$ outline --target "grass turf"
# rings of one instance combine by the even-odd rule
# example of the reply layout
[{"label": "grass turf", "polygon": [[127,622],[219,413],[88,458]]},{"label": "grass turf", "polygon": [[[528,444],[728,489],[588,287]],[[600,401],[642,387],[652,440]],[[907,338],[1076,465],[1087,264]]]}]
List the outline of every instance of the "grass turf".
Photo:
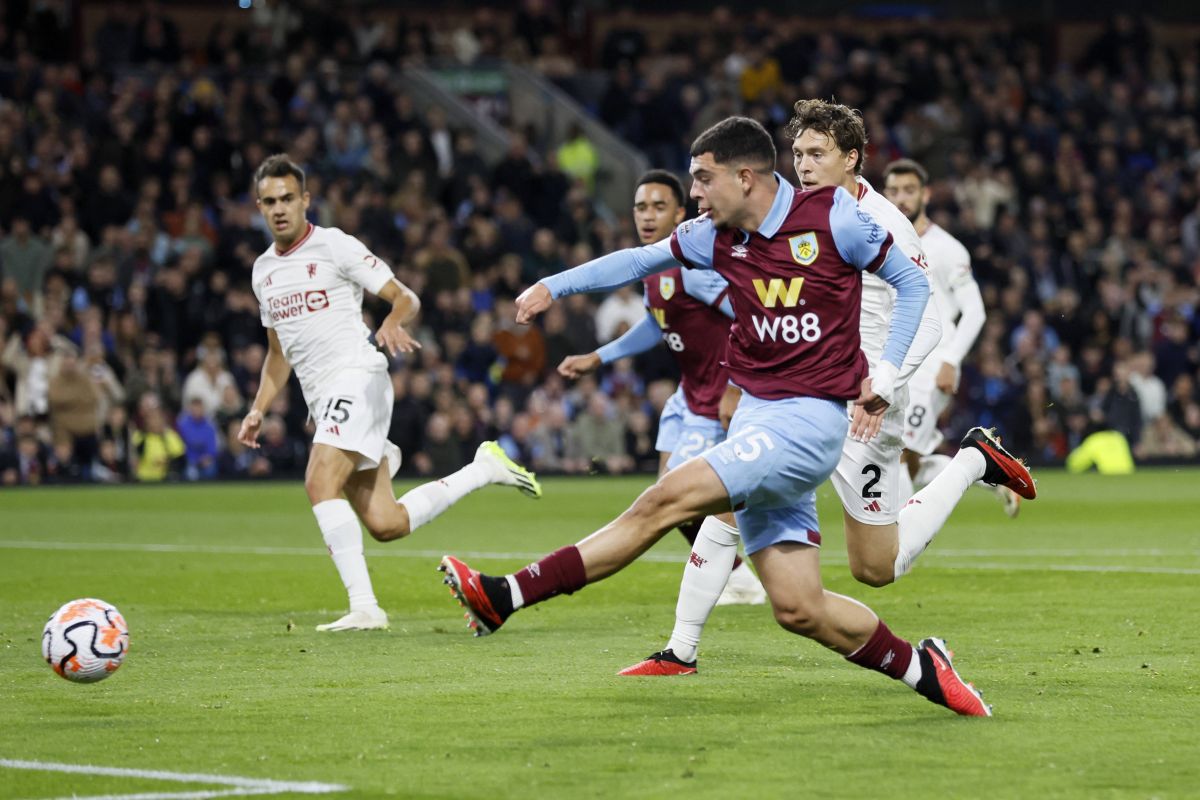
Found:
[{"label": "grass turf", "polygon": [[[337,783],[352,788],[340,797],[733,797],[738,796],[1193,797],[1200,778],[1195,737],[1200,688],[1196,615],[1200,592],[1200,502],[1195,471],[1162,470],[1116,479],[1040,474],[1041,497],[1011,523],[986,492],[972,490],[913,574],[895,586],[874,590],[854,582],[846,570],[837,500],[827,487],[820,492],[826,584],[869,603],[902,636],[944,635],[958,654],[957,666],[997,707],[993,720],[959,719],[902,687],[776,627],[764,607],[718,608],[705,636],[698,676],[679,679],[618,679],[615,672],[665,644],[686,546],[674,534],[625,571],[580,593],[524,611],[493,637],[474,641],[434,567],[442,551],[468,556],[471,564],[499,573],[582,536],[621,510],[646,484],[645,479],[550,479],[538,504],[496,487],[475,494],[405,542],[367,547],[378,596],[392,618],[391,632],[317,634],[312,627],[341,613],[345,598],[298,484],[7,491],[0,494],[0,758]],[[39,660],[40,625],[61,602],[93,595],[118,605],[131,625],[132,655],[112,679],[90,686],[68,684]],[[0,797],[28,798],[217,790],[223,787],[0,768]]]}]

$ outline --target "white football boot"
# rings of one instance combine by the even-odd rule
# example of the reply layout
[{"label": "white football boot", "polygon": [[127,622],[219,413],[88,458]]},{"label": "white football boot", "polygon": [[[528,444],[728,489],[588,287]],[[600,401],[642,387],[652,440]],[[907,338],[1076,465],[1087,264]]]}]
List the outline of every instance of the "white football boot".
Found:
[{"label": "white football boot", "polygon": [[316,630],[324,632],[333,631],[372,630],[385,630],[389,628],[387,613],[377,606],[372,609],[352,611],[334,622],[323,624],[316,626]]}]

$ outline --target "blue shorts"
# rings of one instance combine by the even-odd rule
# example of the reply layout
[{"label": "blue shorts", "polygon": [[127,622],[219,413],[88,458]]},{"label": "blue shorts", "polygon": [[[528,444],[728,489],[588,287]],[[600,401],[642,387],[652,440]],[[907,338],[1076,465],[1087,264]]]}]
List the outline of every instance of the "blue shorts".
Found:
[{"label": "blue shorts", "polygon": [[815,489],[829,478],[840,460],[848,426],[845,402],[810,398],[793,398],[770,401],[743,394],[725,441],[702,454],[723,482],[735,512],[747,555],[782,541],[818,546],[820,538],[815,501]]},{"label": "blue shorts", "polygon": [[667,464],[668,469],[672,469],[687,460],[724,441],[726,433],[719,421],[695,414],[688,408],[682,389],[678,389],[667,401],[660,416],[659,429],[655,450],[671,454]]}]

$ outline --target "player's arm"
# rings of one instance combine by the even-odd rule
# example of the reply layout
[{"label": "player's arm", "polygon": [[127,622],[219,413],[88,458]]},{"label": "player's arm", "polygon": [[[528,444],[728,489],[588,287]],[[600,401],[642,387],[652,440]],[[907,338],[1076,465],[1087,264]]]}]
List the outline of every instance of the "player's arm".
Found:
[{"label": "player's arm", "polygon": [[420,300],[412,290],[393,277],[381,286],[375,294],[392,305],[392,309],[384,319],[376,333],[376,342],[383,347],[393,356],[400,352],[412,352],[422,346],[403,328],[415,318],[420,309]]},{"label": "player's arm", "polygon": [[291,372],[291,367],[284,354],[277,335],[273,328],[267,328],[268,347],[261,371],[259,387],[250,410],[242,421],[237,439],[248,448],[258,449],[257,438],[266,412],[281,389],[285,387]]},{"label": "player's arm", "polygon": [[680,263],[693,268],[712,269],[712,245],[715,239],[715,231],[708,219],[684,221],[669,239],[641,247],[625,249],[590,261],[571,269],[543,279],[522,293],[516,300],[516,322],[526,324],[550,307],[553,301],[572,294],[610,291],[661,271],[675,267]]},{"label": "player's arm", "polygon": [[682,279],[684,290],[687,294],[697,300],[718,310],[730,319],[735,317],[729,295],[727,279],[714,271],[687,268],[682,271]]},{"label": "player's arm", "polygon": [[661,331],[653,316],[647,313],[639,323],[630,328],[620,337],[589,354],[568,356],[558,367],[558,372],[565,377],[574,379],[594,371],[602,365],[611,363],[622,358],[635,356],[654,348],[661,340]]},{"label": "player's arm", "polygon": [[919,325],[894,384],[897,388],[906,384],[911,377],[931,353],[941,344],[944,332],[941,320],[945,318],[936,292],[932,292],[921,317]]},{"label": "player's arm", "polygon": [[970,272],[970,266],[968,261],[965,278],[960,278],[951,288],[955,301],[961,311],[961,315],[950,340],[943,349],[943,363],[937,378],[938,389],[950,395],[957,390],[961,364],[972,348],[986,321],[986,312],[979,287]]},{"label": "player's arm", "polygon": [[929,281],[923,271],[896,246],[891,235],[860,207],[852,196],[842,188],[835,192],[830,215],[830,230],[840,255],[848,263],[861,270],[872,271],[896,289],[897,295],[882,356],[873,374],[864,380],[862,396],[856,401],[866,414],[856,416],[850,432],[856,437],[870,439],[879,429],[883,413],[892,402],[897,378],[920,325],[930,293]]}]

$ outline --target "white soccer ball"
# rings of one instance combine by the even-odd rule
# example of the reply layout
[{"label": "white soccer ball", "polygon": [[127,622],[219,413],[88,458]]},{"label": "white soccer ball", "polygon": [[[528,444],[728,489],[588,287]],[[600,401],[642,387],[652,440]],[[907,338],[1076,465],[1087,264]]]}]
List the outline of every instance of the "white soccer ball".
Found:
[{"label": "white soccer ball", "polygon": [[57,674],[73,682],[89,683],[103,680],[119,667],[128,651],[128,630],[125,620],[115,606],[98,599],[84,598],[66,603],[51,616],[42,632],[42,655]]}]

